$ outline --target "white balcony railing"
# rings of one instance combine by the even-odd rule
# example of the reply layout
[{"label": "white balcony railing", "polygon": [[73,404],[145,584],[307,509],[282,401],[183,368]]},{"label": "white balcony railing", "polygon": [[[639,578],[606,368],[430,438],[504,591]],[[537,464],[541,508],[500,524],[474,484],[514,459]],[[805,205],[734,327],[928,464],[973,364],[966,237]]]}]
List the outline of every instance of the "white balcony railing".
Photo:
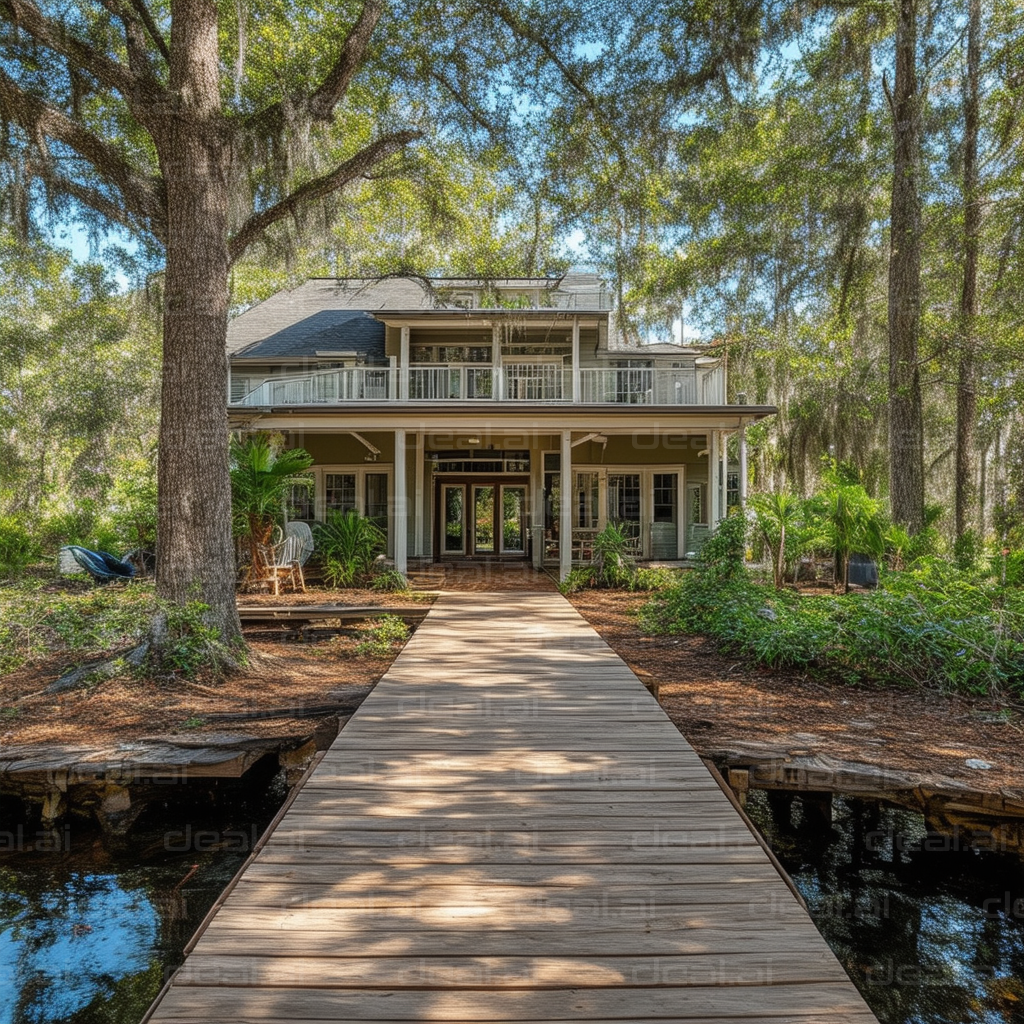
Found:
[{"label": "white balcony railing", "polygon": [[239,404],[247,406],[302,405],[313,404],[338,404],[354,401],[389,401],[397,398],[394,371],[387,368],[340,368],[297,376],[268,379],[244,396]]},{"label": "white balcony railing", "polygon": [[536,402],[551,402],[572,401],[572,374],[559,363],[509,363],[501,368],[502,385],[500,392],[506,400],[520,400]]},{"label": "white balcony railing", "polygon": [[413,367],[409,369],[409,400],[429,400],[489,399],[493,397],[493,372],[491,366],[457,364],[444,367]]},{"label": "white balcony railing", "polygon": [[692,368],[658,369],[645,368],[581,369],[581,401],[585,403],[608,404],[680,405],[697,405],[697,371]]},{"label": "white balcony railing", "polygon": [[[501,367],[473,364],[457,364],[441,367],[414,366],[407,371],[407,397],[412,402],[452,402],[488,400],[540,403],[568,403],[573,401],[573,371],[559,363],[508,363]],[[709,367],[651,368],[584,368],[579,371],[579,393],[575,400],[588,404],[681,406],[685,405],[725,405],[725,371],[721,365]],[[335,369],[265,380],[236,403],[245,406],[340,404],[351,402],[394,402],[403,397],[399,387],[402,370],[360,367]]]}]

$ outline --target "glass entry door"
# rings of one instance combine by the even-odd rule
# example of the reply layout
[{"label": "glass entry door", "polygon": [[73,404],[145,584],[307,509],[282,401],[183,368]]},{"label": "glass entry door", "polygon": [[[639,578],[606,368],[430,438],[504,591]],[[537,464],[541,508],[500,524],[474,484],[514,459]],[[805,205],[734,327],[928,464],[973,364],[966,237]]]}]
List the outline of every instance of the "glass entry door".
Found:
[{"label": "glass entry door", "polygon": [[528,488],[525,482],[506,483],[500,478],[493,477],[486,480],[438,481],[435,496],[436,521],[435,542],[439,545],[435,549],[441,557],[494,557],[525,558],[529,550],[528,517]]},{"label": "glass entry door", "polygon": [[501,486],[501,550],[503,554],[526,554],[526,488],[522,486],[506,486]]},{"label": "glass entry door", "polygon": [[495,550],[495,496],[496,488],[492,485],[473,485],[473,554],[493,554]]},{"label": "glass entry door", "polygon": [[442,522],[443,532],[441,540],[444,554],[464,554],[466,549],[465,510],[465,497],[466,489],[464,485],[443,485],[441,500],[443,517]]}]

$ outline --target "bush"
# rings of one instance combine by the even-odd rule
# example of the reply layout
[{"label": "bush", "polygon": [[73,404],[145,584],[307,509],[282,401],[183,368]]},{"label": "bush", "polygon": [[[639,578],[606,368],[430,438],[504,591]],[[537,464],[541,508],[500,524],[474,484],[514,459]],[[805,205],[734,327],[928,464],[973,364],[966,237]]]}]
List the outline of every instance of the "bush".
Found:
[{"label": "bush", "polygon": [[596,586],[597,574],[596,569],[591,565],[572,568],[565,578],[558,583],[558,589],[564,595],[568,595],[590,587]]},{"label": "bush", "polygon": [[386,549],[386,535],[376,523],[355,511],[339,512],[330,512],[325,522],[315,527],[317,551],[323,565],[325,582],[333,588],[346,588],[369,584],[375,568],[375,561]]},{"label": "bush", "polygon": [[408,582],[405,576],[392,566],[382,568],[375,568],[371,578],[371,586],[373,590],[384,592],[396,592],[408,589]]},{"label": "bush", "polygon": [[40,555],[38,547],[20,520],[12,516],[0,517],[0,575],[14,575],[20,572]]},{"label": "bush", "polygon": [[241,659],[241,652],[234,649],[225,642],[219,629],[206,623],[205,615],[210,609],[208,605],[199,601],[191,601],[182,606],[164,605],[162,609],[164,622],[158,642],[159,669],[164,670],[168,669],[179,672],[186,677],[191,677],[206,669],[217,673],[227,666],[235,666]]},{"label": "bush", "polygon": [[962,571],[941,560],[921,558],[913,570],[900,573],[883,572],[878,591],[845,595],[804,597],[755,582],[746,571],[722,576],[720,563],[712,562],[684,575],[678,584],[647,603],[640,618],[647,631],[697,633],[714,637],[726,649],[773,668],[813,672],[845,680],[893,685],[920,685],[948,691],[996,695],[1008,689],[1024,695],[1024,596],[1018,588],[1004,588]]}]

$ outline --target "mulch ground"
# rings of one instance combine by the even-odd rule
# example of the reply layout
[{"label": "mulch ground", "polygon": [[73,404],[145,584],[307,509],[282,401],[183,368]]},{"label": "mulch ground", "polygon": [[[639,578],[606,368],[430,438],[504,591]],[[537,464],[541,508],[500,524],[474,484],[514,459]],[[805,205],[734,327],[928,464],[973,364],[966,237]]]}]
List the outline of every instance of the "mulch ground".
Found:
[{"label": "mulch ground", "polygon": [[[643,635],[634,614],[648,598],[643,595],[591,590],[574,595],[571,602],[642,679],[657,683],[660,703],[688,740],[704,757],[753,740],[776,745],[794,755],[822,755],[896,771],[957,779],[982,792],[1024,789],[1024,716],[993,701],[967,698],[926,691],[863,688],[755,667],[720,652],[713,641],[698,637]],[[964,762],[973,757],[993,764],[990,770],[970,769]]]},{"label": "mulch ground", "polygon": [[[306,641],[266,639],[267,629],[246,629],[252,656],[250,667],[221,681],[175,675],[160,679],[114,678],[55,696],[39,692],[69,667],[67,655],[35,660],[0,678],[0,746],[39,744],[58,746],[117,746],[143,737],[235,732],[254,737],[306,736],[317,723],[316,717],[283,714],[274,718],[216,720],[217,715],[243,715],[270,710],[304,709],[324,705],[351,707],[357,706],[387,670],[401,648],[397,643],[386,657],[355,653],[361,638],[356,629],[341,631],[315,630]],[[354,590],[341,592],[312,590],[304,594],[290,594],[268,600],[266,595],[240,595],[239,604],[316,604],[333,603],[390,608],[428,603],[433,599],[424,594],[400,595]]]}]

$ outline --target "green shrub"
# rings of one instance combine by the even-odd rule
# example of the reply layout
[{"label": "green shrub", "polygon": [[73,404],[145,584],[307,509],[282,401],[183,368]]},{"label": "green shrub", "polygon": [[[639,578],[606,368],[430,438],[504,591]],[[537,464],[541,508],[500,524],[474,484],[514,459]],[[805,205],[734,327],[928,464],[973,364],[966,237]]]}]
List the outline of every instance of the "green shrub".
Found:
[{"label": "green shrub", "polygon": [[377,591],[386,592],[398,592],[408,589],[408,582],[405,576],[395,568],[390,567],[375,568],[371,577],[371,588]]},{"label": "green shrub", "polygon": [[895,685],[917,685],[972,694],[1024,693],[1024,596],[1018,588],[1003,588],[935,558],[921,558],[911,572],[883,572],[878,591],[846,595],[802,596],[756,582],[746,571],[723,578],[714,562],[683,575],[678,584],[656,596],[642,609],[641,622],[647,631],[703,634],[716,638],[724,648],[772,668],[814,672],[843,680]]},{"label": "green shrub", "polygon": [[315,527],[317,552],[323,566],[325,583],[334,588],[346,588],[370,584],[375,561],[386,549],[386,535],[376,523],[355,511],[339,512],[335,511],[329,513],[325,522]]},{"label": "green shrub", "polygon": [[238,664],[242,653],[234,649],[223,640],[220,629],[207,623],[206,614],[211,608],[201,601],[190,601],[183,605],[162,605],[164,620],[156,654],[157,665],[152,657],[149,666],[163,672],[169,669],[188,677],[194,676],[202,670],[210,670],[218,674],[225,666]]},{"label": "green shrub", "polygon": [[409,636],[409,628],[400,617],[393,615],[384,615],[362,632],[363,638],[356,646],[355,650],[357,654],[381,657],[389,655],[396,644],[400,645],[405,643]]},{"label": "green shrub", "polygon": [[675,584],[677,580],[679,573],[672,569],[661,567],[637,567],[629,584],[630,589],[634,591],[654,591],[663,590]]},{"label": "green shrub", "polygon": [[593,565],[573,567],[565,578],[559,582],[558,589],[565,596],[596,585],[597,572]]},{"label": "green shrub", "polygon": [[0,517],[0,576],[8,576],[17,574],[40,555],[38,546],[20,520],[12,516]]},{"label": "green shrub", "polygon": [[0,589],[0,674],[13,671],[28,660],[54,654],[62,654],[75,659],[84,659],[136,644],[148,634],[156,608],[152,587],[139,583],[127,588],[99,588],[80,593],[55,594],[26,582]]}]

